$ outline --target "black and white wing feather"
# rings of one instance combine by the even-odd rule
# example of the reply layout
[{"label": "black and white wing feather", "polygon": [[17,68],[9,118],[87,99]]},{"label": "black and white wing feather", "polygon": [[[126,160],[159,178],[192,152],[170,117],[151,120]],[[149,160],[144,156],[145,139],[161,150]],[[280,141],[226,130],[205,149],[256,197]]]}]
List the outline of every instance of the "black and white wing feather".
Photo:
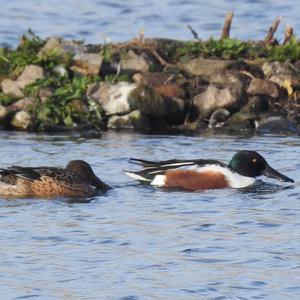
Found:
[{"label": "black and white wing feather", "polygon": [[0,174],[2,177],[7,176],[13,176],[21,178],[28,180],[36,180],[40,179],[41,176],[46,175],[50,175],[56,173],[58,169],[57,168],[41,167],[29,167],[11,166],[11,167],[0,169]]},{"label": "black and white wing feather", "polygon": [[207,160],[203,159],[189,160],[180,160],[176,159],[161,161],[151,161],[140,159],[132,158],[128,161],[143,166],[143,169],[139,171],[125,171],[125,175],[126,174],[133,179],[145,182],[150,182],[158,175],[163,175],[167,170],[174,169],[187,169],[195,167],[199,168],[203,167],[207,165],[218,165],[226,168],[226,164],[223,163],[216,160]]}]

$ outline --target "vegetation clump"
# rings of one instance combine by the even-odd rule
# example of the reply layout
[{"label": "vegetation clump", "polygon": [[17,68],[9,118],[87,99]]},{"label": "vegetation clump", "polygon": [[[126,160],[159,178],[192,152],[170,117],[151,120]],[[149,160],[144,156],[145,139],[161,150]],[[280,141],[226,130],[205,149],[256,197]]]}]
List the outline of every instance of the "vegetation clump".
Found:
[{"label": "vegetation clump", "polygon": [[[50,125],[58,125],[73,126],[79,124],[91,124],[98,129],[102,128],[103,124],[102,118],[103,112],[101,107],[86,97],[86,92],[89,84],[101,80],[99,76],[83,76],[79,74],[73,74],[69,69],[72,64],[72,55],[61,55],[55,51],[46,54],[40,51],[47,41],[41,39],[29,31],[27,35],[22,37],[20,44],[15,50],[4,48],[0,48],[0,75],[2,79],[7,78],[16,79],[27,65],[37,65],[42,66],[46,74],[45,78],[38,80],[32,84],[28,85],[24,88],[24,95],[35,100],[35,105],[28,109],[33,115],[31,128],[35,130],[42,128],[44,124]],[[6,106],[14,103],[17,99],[12,96],[0,93],[0,104]],[[46,101],[41,101],[39,94],[40,88],[48,88],[54,91]],[[67,70],[66,75],[60,76],[54,69],[58,66]],[[74,100],[78,101],[77,105],[74,104]]]},{"label": "vegetation clump", "polygon": [[227,39],[217,40],[212,38],[207,41],[190,41],[179,47],[174,55],[173,60],[175,61],[179,59],[185,61],[198,57],[207,58],[236,59],[245,59],[254,60],[258,58],[262,58],[271,61],[280,61],[282,62],[287,60],[294,62],[300,59],[300,44],[294,36],[290,41],[290,42],[284,45],[270,45],[265,47],[260,43],[249,42],[236,39],[226,38]]},{"label": "vegetation clump", "polygon": [[[70,79],[65,77],[48,76],[44,79],[36,81],[33,85],[27,86],[25,92],[27,97],[35,99],[35,105],[31,109],[33,116],[33,122],[32,126],[37,129],[41,129],[46,123],[48,126],[63,125],[67,126],[88,125],[93,125],[94,128],[101,129],[103,125],[102,115],[103,111],[99,105],[86,97],[86,92],[89,84],[90,84],[100,79],[97,77],[88,77],[76,76]],[[42,87],[52,89],[53,93],[46,101],[42,102],[38,95],[39,91]]]}]

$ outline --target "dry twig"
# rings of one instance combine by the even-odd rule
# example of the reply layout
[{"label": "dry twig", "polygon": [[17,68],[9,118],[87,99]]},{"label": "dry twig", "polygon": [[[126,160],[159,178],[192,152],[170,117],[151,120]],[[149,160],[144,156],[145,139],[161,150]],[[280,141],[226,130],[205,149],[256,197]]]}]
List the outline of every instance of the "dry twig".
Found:
[{"label": "dry twig", "polygon": [[277,29],[281,20],[282,20],[282,17],[277,17],[274,21],[272,25],[269,29],[268,33],[265,38],[264,41],[264,45],[266,46],[271,45],[274,41],[273,37],[275,32],[276,32]]},{"label": "dry twig", "polygon": [[288,44],[286,43],[290,42],[291,39],[293,35],[294,31],[293,32],[293,27],[292,27],[288,25],[287,24],[285,31],[285,35],[283,43],[283,45]]},{"label": "dry twig", "polygon": [[221,39],[229,38],[230,36],[230,31],[232,20],[234,15],[233,12],[230,12],[226,14],[225,20],[221,36],[220,40]]}]

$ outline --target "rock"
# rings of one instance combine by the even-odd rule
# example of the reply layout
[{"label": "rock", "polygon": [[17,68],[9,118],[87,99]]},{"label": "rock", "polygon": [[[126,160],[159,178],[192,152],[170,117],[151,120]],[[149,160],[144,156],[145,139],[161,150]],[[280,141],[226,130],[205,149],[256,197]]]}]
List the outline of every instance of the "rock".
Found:
[{"label": "rock", "polygon": [[235,113],[226,120],[218,130],[220,130],[224,133],[237,133],[241,131],[250,131],[252,132],[255,128],[258,121],[257,116],[256,114],[252,113],[247,113],[239,111]]},{"label": "rock", "polygon": [[300,70],[295,66],[289,62],[287,61],[283,63],[281,62],[275,61],[277,62],[265,62],[262,67],[262,69],[266,78],[273,82],[277,83],[279,86],[284,87],[286,86],[286,82],[290,82],[299,80],[300,78]]},{"label": "rock", "polygon": [[100,87],[100,82],[95,82],[93,83],[88,85],[86,94],[88,98],[89,97],[93,97],[94,94],[94,97],[98,97],[97,93]]},{"label": "rock", "polygon": [[244,102],[241,91],[232,87],[220,87],[216,85],[212,84],[208,86],[207,90],[195,96],[193,100],[193,104],[197,109],[199,113],[200,117],[205,118],[207,117],[214,111],[221,108],[228,109],[234,109],[236,110],[240,108]]},{"label": "rock", "polygon": [[51,52],[53,53],[56,49],[60,49],[61,41],[61,39],[53,37],[52,37],[48,39],[45,44],[40,51],[40,54],[49,54]]},{"label": "rock", "polygon": [[29,98],[24,98],[6,107],[9,112],[20,111],[25,110],[31,106],[32,106],[36,103],[35,102],[33,99]]},{"label": "rock", "polygon": [[[243,74],[236,70],[222,70],[214,73],[210,76],[209,81],[212,85],[213,84],[220,89],[224,88],[228,88],[231,94],[239,100],[241,105],[245,103],[246,101],[245,97],[244,95],[246,87],[249,83],[249,77]],[[240,108],[239,104],[236,108],[236,109]]]},{"label": "rock", "polygon": [[58,66],[55,66],[52,70],[54,73],[60,77],[64,77],[68,78],[69,76],[68,70],[67,70],[65,66],[61,65],[56,65]]},{"label": "rock", "polygon": [[171,124],[178,125],[185,121],[186,114],[186,103],[183,99],[172,97],[174,98],[165,97],[166,114],[164,118],[166,122]]},{"label": "rock", "polygon": [[281,90],[279,86],[275,83],[268,80],[254,78],[254,79],[251,80],[247,90],[247,94],[250,95],[265,95],[275,99],[280,97],[281,93]]},{"label": "rock", "polygon": [[13,117],[11,121],[11,125],[16,128],[20,130],[27,130],[29,127],[31,123],[31,115],[26,111],[18,111]]},{"label": "rock", "polygon": [[2,105],[0,105],[0,121],[5,119],[9,112],[8,111],[6,107]]},{"label": "rock", "polygon": [[156,72],[140,72],[135,74],[134,74],[132,78],[134,82],[135,82],[138,84],[144,84],[148,85],[152,87],[157,87],[165,84],[170,81],[171,78],[174,77],[174,74],[170,73]]},{"label": "rock", "polygon": [[129,96],[132,91],[137,88],[137,85],[133,83],[122,82],[115,84],[113,84],[102,82],[98,83],[89,86],[87,93],[88,97],[90,97],[102,106],[105,111],[107,115],[120,114],[124,114],[128,113],[132,110],[129,103]]},{"label": "rock", "polygon": [[103,56],[99,54],[95,53],[79,53],[81,54],[77,54],[73,57],[74,63],[71,68],[74,72],[77,72],[84,75],[97,75],[100,73],[100,69],[103,61]]},{"label": "rock", "polygon": [[250,82],[249,77],[236,70],[220,70],[210,74],[212,75],[208,78],[209,82],[209,83],[222,85],[223,86],[233,86],[237,89],[243,90],[242,89]]},{"label": "rock", "polygon": [[[245,127],[254,129],[255,125],[252,125],[258,120],[258,116],[254,113],[251,113],[239,111],[231,116],[227,121],[226,123],[227,127],[228,125],[232,127],[237,126],[242,124],[246,124],[246,126]],[[248,125],[251,124],[251,126]]]},{"label": "rock", "polygon": [[285,74],[281,74],[279,75],[274,75],[269,78],[269,80],[277,84],[281,87],[286,87],[286,83],[288,83],[292,88],[292,76],[290,75]]},{"label": "rock", "polygon": [[66,105],[71,108],[74,111],[80,113],[89,113],[89,109],[87,105],[82,101],[78,99],[74,99],[76,100],[73,100]]},{"label": "rock", "polygon": [[180,98],[184,98],[185,96],[185,92],[181,87],[176,84],[167,84],[165,85],[161,85],[154,88],[155,91],[159,94],[165,97],[171,97]]},{"label": "rock", "polygon": [[143,113],[138,110],[136,110],[126,115],[120,116],[112,116],[109,120],[107,126],[107,128],[114,129],[133,129],[146,130],[150,130],[151,126],[148,117]]},{"label": "rock", "polygon": [[41,87],[39,90],[38,95],[41,100],[42,103],[45,103],[49,98],[53,96],[54,92],[54,90],[52,88],[48,87]]},{"label": "rock", "polygon": [[47,40],[47,41],[40,51],[39,54],[45,54],[47,55],[55,53],[55,54],[59,54],[63,52],[62,50],[61,39],[53,37],[52,37]]},{"label": "rock", "polygon": [[14,81],[10,79],[5,79],[1,82],[1,86],[2,92],[6,95],[8,95],[15,98],[23,98],[24,96],[23,92],[22,91],[16,81]]},{"label": "rock", "polygon": [[241,108],[241,112],[248,113],[257,113],[255,114],[263,113],[267,112],[269,109],[269,97],[263,95],[259,95],[257,96],[252,96],[248,97],[248,103],[244,106]]},{"label": "rock", "polygon": [[209,78],[215,73],[229,68],[233,63],[233,61],[229,60],[207,59],[200,58],[196,58],[186,63],[180,65],[183,70],[197,76],[200,76],[205,79]]},{"label": "rock", "polygon": [[100,104],[108,115],[121,114],[126,114],[133,110],[138,110],[152,117],[159,118],[165,117],[176,118],[174,119],[180,118],[185,108],[185,102],[181,99],[175,98],[163,97],[150,87],[145,85],[139,85],[125,82],[121,82],[117,84],[102,83],[90,84],[86,95]]},{"label": "rock", "polygon": [[53,37],[48,39],[46,43],[41,50],[40,49],[39,55],[51,55],[55,54],[60,55],[64,55],[69,53],[73,55],[80,54],[78,53],[83,53],[85,50],[85,46],[81,43],[76,42],[72,41],[68,41],[58,38]]},{"label": "rock", "polygon": [[149,71],[149,66],[147,62],[143,56],[142,55],[138,55],[134,52],[131,50],[129,50],[128,53],[127,53],[121,57],[121,61],[120,62],[122,71],[123,70],[132,72],[133,71],[138,71],[145,72]]},{"label": "rock", "polygon": [[24,69],[20,76],[18,78],[16,82],[17,82],[18,86],[22,89],[29,84],[31,84],[35,82],[36,80],[44,78],[44,71],[42,67],[34,65],[27,65]]},{"label": "rock", "polygon": [[134,109],[139,110],[154,118],[170,117],[172,120],[173,116],[175,119],[180,117],[184,111],[185,107],[185,103],[182,99],[174,98],[163,97],[156,92],[151,87],[144,85],[139,85],[138,87],[131,91],[129,98],[129,103],[131,108]]},{"label": "rock", "polygon": [[144,73],[139,72],[139,73],[134,74],[132,78],[137,84],[142,84],[147,85],[153,88],[159,94],[166,97],[170,97],[183,98],[185,97],[185,92],[178,84],[170,82],[174,78],[174,74],[170,73],[154,72],[153,73],[149,72],[142,72]]},{"label": "rock", "polygon": [[273,76],[280,75],[288,76],[288,77],[292,78],[296,78],[300,76],[300,70],[292,64],[291,63],[287,61],[283,63],[281,62],[276,61],[274,62],[265,62],[262,66],[262,70],[266,78],[269,79]]}]

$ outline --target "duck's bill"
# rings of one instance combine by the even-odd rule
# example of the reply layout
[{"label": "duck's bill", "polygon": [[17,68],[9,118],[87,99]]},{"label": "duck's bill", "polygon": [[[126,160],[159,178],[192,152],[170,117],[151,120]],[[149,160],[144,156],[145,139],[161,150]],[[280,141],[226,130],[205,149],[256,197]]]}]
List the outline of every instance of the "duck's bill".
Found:
[{"label": "duck's bill", "polygon": [[263,174],[268,177],[276,179],[280,181],[287,182],[294,182],[294,180],[282,174],[269,166],[268,165]]},{"label": "duck's bill", "polygon": [[94,176],[92,180],[92,185],[98,189],[105,191],[112,189],[112,188],[101,180],[96,176]]}]

